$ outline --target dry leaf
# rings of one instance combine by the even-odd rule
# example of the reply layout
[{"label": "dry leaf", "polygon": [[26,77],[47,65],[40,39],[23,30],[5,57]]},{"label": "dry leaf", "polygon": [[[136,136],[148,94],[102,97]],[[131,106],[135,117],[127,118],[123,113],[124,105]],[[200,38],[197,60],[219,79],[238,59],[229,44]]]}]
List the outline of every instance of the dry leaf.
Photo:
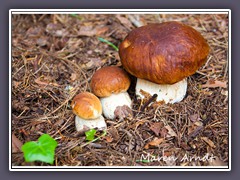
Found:
[{"label": "dry leaf", "polygon": [[158,122],[154,123],[150,123],[150,129],[157,135],[155,136],[159,136],[161,128],[163,127],[163,123],[161,122]]},{"label": "dry leaf", "polygon": [[36,44],[39,46],[45,46],[49,44],[49,42],[47,38],[45,37],[40,37],[42,38],[38,38]]},{"label": "dry leaf", "polygon": [[108,132],[111,136],[113,139],[113,140],[117,141],[119,138],[119,134],[117,129],[113,126],[111,126],[108,130]]},{"label": "dry leaf", "polygon": [[189,116],[190,120],[193,122],[197,121],[199,117],[198,114],[193,114]]},{"label": "dry leaf", "polygon": [[99,35],[105,33],[107,31],[108,31],[109,28],[106,26],[98,26],[95,28],[94,28],[90,26],[83,26],[79,29],[78,34],[80,36],[90,36]]},{"label": "dry leaf", "polygon": [[26,35],[28,38],[33,38],[42,36],[43,32],[44,34],[44,29],[43,29],[40,27],[31,27],[27,30]]},{"label": "dry leaf", "polygon": [[23,82],[17,81],[13,81],[13,84],[14,88],[18,88],[18,86]]},{"label": "dry leaf", "polygon": [[65,121],[62,119],[60,119],[56,121],[53,125],[53,127],[58,128],[56,127],[61,127]]},{"label": "dry leaf", "polygon": [[12,152],[21,152],[21,148],[23,144],[22,143],[13,133],[12,136]]},{"label": "dry leaf", "polygon": [[181,142],[180,145],[180,147],[184,148],[183,149],[187,151],[191,150],[191,147],[185,142]]},{"label": "dry leaf", "polygon": [[209,138],[205,137],[201,137],[201,139],[207,143],[210,147],[215,148],[217,147],[214,145],[214,144]]},{"label": "dry leaf", "polygon": [[43,85],[46,86],[50,83],[42,81],[41,82],[40,78],[38,78],[34,81],[39,85]]},{"label": "dry leaf", "polygon": [[59,24],[51,23],[49,23],[46,27],[45,31],[48,33],[53,34],[58,30],[59,30],[63,27]]},{"label": "dry leaf", "polygon": [[205,95],[211,96],[213,93],[212,91],[203,91],[201,92]]},{"label": "dry leaf", "polygon": [[168,130],[164,127],[162,129],[161,127],[160,133],[160,137],[161,137],[165,138],[168,134]]},{"label": "dry leaf", "polygon": [[72,80],[70,81],[75,81],[77,78],[77,74],[76,73],[72,73],[70,79]]},{"label": "dry leaf", "polygon": [[94,28],[93,30],[91,26],[83,26],[81,27],[80,28],[78,32],[78,35],[81,36],[92,36],[96,34],[96,32]]},{"label": "dry leaf", "polygon": [[141,17],[137,14],[135,15],[128,15],[129,20],[133,23],[131,24],[133,24],[137,27],[140,27],[145,25],[146,23],[145,24],[144,19],[140,18]]},{"label": "dry leaf", "polygon": [[197,122],[194,122],[194,126],[195,125],[199,127],[203,126],[203,122],[199,121],[195,121]]},{"label": "dry leaf", "polygon": [[139,128],[137,127],[141,125],[142,125],[146,122],[149,122],[146,120],[138,120],[134,125],[135,129]]},{"label": "dry leaf", "polygon": [[103,65],[107,60],[108,59],[93,58],[89,58],[87,63],[81,65],[82,68],[87,69],[93,69],[94,67],[98,67]]},{"label": "dry leaf", "polygon": [[50,85],[57,86],[55,87],[60,86],[56,83],[53,83],[45,81],[45,77],[43,81],[39,79],[42,79],[42,77],[40,77],[36,79],[35,82],[36,83],[41,86],[45,86]]},{"label": "dry leaf", "polygon": [[59,24],[49,23],[46,27],[46,32],[52,35],[52,36],[61,37],[65,36],[69,33],[68,32],[66,29],[62,28],[63,27]]},{"label": "dry leaf", "polygon": [[202,89],[203,88],[207,87],[214,88],[218,87],[227,88],[227,83],[225,80],[224,82],[216,80],[209,80],[207,83],[202,85]]},{"label": "dry leaf", "polygon": [[168,136],[173,137],[173,136],[177,137],[177,135],[173,129],[168,125],[164,127],[168,130]]},{"label": "dry leaf", "polygon": [[105,26],[103,27],[99,26],[101,27],[97,27],[96,30],[96,35],[100,35],[103,34],[109,30],[109,27]]},{"label": "dry leaf", "polygon": [[55,32],[55,36],[58,37],[63,37],[68,35],[68,31],[65,29],[60,29],[62,30],[58,30]]},{"label": "dry leaf", "polygon": [[118,20],[119,20],[121,24],[125,26],[126,28],[130,30],[132,27],[133,29],[133,26],[131,22],[130,22],[128,18],[123,17],[119,15],[116,16]]},{"label": "dry leaf", "polygon": [[152,146],[155,147],[161,144],[164,140],[164,138],[155,138],[153,139],[155,140],[151,141],[144,146],[144,149],[148,149]]},{"label": "dry leaf", "polygon": [[228,96],[228,91],[226,90],[227,91],[223,90],[221,92],[222,95]]},{"label": "dry leaf", "polygon": [[105,136],[104,139],[109,143],[111,143],[113,140],[113,138],[109,136]]},{"label": "dry leaf", "polygon": [[133,116],[133,112],[132,112],[131,108],[130,108],[126,105],[122,105],[124,106],[120,106],[116,107],[115,111],[114,112],[115,117],[120,120],[123,120],[128,117],[129,118],[131,118]]}]

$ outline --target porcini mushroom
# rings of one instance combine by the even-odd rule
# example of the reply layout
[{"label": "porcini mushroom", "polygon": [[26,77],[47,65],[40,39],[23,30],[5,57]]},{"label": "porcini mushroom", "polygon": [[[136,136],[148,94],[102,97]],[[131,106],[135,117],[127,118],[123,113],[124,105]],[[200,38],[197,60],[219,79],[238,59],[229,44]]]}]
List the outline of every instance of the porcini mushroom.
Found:
[{"label": "porcini mushroom", "polygon": [[116,66],[108,66],[100,69],[95,72],[92,77],[90,84],[91,89],[94,94],[99,97],[102,104],[103,110],[103,114],[105,117],[113,120],[117,117],[122,118],[124,118],[131,114],[131,100],[129,95],[127,91],[130,85],[130,79],[127,73],[122,69]]},{"label": "porcini mushroom", "polygon": [[156,24],[151,24],[137,28],[131,31],[121,43],[119,49],[119,53],[122,64],[125,70],[137,78],[136,90],[136,94],[142,98],[141,90],[152,95],[157,93],[157,101],[163,101],[166,103],[173,103],[181,101],[185,96],[187,89],[187,77],[195,73],[206,61],[209,51],[209,47],[206,41],[200,33],[193,28],[180,22],[172,21]]},{"label": "porcini mushroom", "polygon": [[72,101],[71,105],[73,112],[76,116],[75,117],[75,124],[77,131],[86,131],[90,129],[97,128],[98,130],[102,130],[106,129],[107,126],[105,121],[102,115],[102,108],[101,103],[98,97],[97,98],[94,94],[87,92],[82,92],[75,96]]}]

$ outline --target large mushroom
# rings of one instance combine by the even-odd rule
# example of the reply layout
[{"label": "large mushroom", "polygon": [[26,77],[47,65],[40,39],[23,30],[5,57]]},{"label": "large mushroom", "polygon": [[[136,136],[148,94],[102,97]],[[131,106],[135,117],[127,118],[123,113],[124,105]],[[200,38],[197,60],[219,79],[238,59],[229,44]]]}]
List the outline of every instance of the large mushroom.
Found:
[{"label": "large mushroom", "polygon": [[131,115],[131,100],[129,95],[127,91],[130,85],[130,79],[127,73],[122,69],[116,66],[108,66],[100,69],[95,72],[92,77],[90,84],[91,89],[94,94],[99,97],[102,104],[103,110],[103,114],[105,117],[113,120],[117,117],[121,119],[122,119],[130,115]]},{"label": "large mushroom", "polygon": [[137,28],[131,31],[120,45],[119,50],[120,59],[125,70],[137,78],[136,90],[136,94],[142,98],[144,98],[142,91],[146,92],[152,95],[157,94],[157,101],[163,101],[166,103],[173,103],[181,101],[185,96],[187,89],[187,77],[195,73],[206,61],[209,51],[209,47],[206,41],[200,33],[193,28],[180,22],[171,21],[157,24],[151,24]]},{"label": "large mushroom", "polygon": [[87,92],[81,92],[73,98],[71,105],[73,112],[76,116],[75,117],[75,124],[77,131],[79,131],[83,132],[88,130],[91,129],[97,128],[98,130],[102,130],[106,129],[107,126],[105,121],[102,115],[102,108],[100,100],[94,94]]}]

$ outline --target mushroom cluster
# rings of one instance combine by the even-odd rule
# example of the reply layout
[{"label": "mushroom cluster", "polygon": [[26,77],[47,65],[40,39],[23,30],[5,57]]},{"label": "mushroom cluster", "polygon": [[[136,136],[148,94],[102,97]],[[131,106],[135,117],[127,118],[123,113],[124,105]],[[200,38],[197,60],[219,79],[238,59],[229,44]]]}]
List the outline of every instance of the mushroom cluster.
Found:
[{"label": "mushroom cluster", "polygon": [[195,73],[206,61],[209,51],[209,47],[206,41],[200,33],[191,27],[179,22],[172,21],[155,24],[151,24],[137,28],[131,31],[121,43],[119,47],[119,53],[121,62],[124,69],[116,66],[112,66],[102,67],[93,74],[90,84],[92,93],[85,92],[79,94],[73,99],[72,104],[73,111],[76,115],[75,121],[77,130],[79,131],[85,128],[95,128],[102,129],[106,128],[106,123],[102,115],[109,119],[124,118],[132,114],[132,101],[127,91],[130,86],[130,80],[128,73],[138,78],[135,89],[137,96],[143,99],[144,95],[143,91],[148,94],[157,96],[157,101],[162,101],[165,103],[175,103],[180,101],[185,97],[187,90],[187,77]]},{"label": "mushroom cluster", "polygon": [[[130,96],[127,92],[130,85],[130,79],[126,71],[116,66],[107,66],[100,69],[96,71],[92,77],[90,84],[91,89],[93,93],[87,92],[82,92],[74,97],[71,104],[73,112],[76,115],[75,120],[75,124],[77,131],[81,131],[84,132],[90,129],[96,128],[100,130],[106,129],[107,127],[104,117],[112,120],[116,118],[122,119],[133,114],[131,109],[132,103]],[[102,115],[103,112],[104,118]]]},{"label": "mushroom cluster", "polygon": [[141,92],[141,90],[152,95],[157,93],[157,101],[163,101],[166,103],[173,103],[181,101],[185,96],[187,89],[187,77],[195,73],[197,69],[201,67],[206,61],[209,51],[209,47],[206,41],[200,33],[193,28],[180,22],[170,21],[172,22],[167,22],[155,24],[151,24],[137,28],[131,31],[120,45],[119,50],[120,59],[125,70],[137,78],[136,93],[140,98],[144,98]]}]

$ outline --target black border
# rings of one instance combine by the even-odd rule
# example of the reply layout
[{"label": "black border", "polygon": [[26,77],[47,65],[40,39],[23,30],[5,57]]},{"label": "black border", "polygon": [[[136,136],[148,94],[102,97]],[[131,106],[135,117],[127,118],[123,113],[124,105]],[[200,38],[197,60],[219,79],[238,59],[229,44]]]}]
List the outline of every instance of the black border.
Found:
[{"label": "black border", "polygon": [[[160,168],[154,167],[155,168],[146,166],[142,167],[143,168],[134,166],[134,168],[130,166],[128,167],[113,167],[115,166],[108,168],[103,166],[95,167],[88,167],[84,166],[84,168],[80,166],[78,167],[80,168],[64,168],[60,166],[51,166],[51,168],[47,167],[37,167],[35,166],[31,168],[29,167],[14,168],[11,163],[11,165],[9,165],[9,170],[12,171],[17,170],[22,171],[27,170],[31,170],[31,171],[35,170],[44,171],[42,170],[55,171],[59,171],[68,169],[68,171],[79,170],[83,171],[86,170],[101,170],[105,171],[109,170],[113,170],[122,169],[118,171],[122,171],[126,170],[131,171],[137,171],[141,170],[146,171],[150,171],[151,169],[155,171],[161,171],[165,170],[178,171],[182,170],[185,171],[189,170],[192,171],[196,170],[203,171],[230,171],[231,165],[231,164],[225,168],[215,167],[207,168],[205,165],[204,168],[198,167],[196,167],[184,168],[176,166],[171,168],[165,167],[158,167]],[[133,11],[126,9],[119,11],[117,9],[105,10],[107,11],[99,10],[92,10],[92,11],[87,9],[83,11],[82,11],[78,9],[72,9],[63,12],[66,13],[70,12],[89,13],[99,12],[104,14],[105,13],[112,13],[110,12],[117,13],[133,13],[135,12],[148,13],[165,12],[170,13],[172,12],[181,14],[182,13],[194,12],[195,13],[212,13],[227,12],[229,17],[233,18],[232,17],[231,9],[218,9],[211,9],[207,11],[209,9],[202,9],[202,11],[199,9],[195,9],[198,11],[191,11],[192,9],[187,10],[185,9],[183,10],[179,9],[174,11],[174,10],[155,9],[155,11],[149,11],[144,9],[142,10]],[[43,12],[45,13],[49,11],[51,13],[60,13],[64,11],[59,10],[50,11],[53,9],[36,10],[37,11],[35,11],[31,9],[30,11],[22,11],[13,9],[9,9],[9,17],[14,13],[19,13],[19,14],[27,12],[28,13],[39,13]],[[228,54],[231,53],[231,49],[229,47],[229,43],[230,38],[228,38]],[[231,158],[230,154],[230,148],[231,146],[229,142],[229,151],[228,149],[229,158]],[[230,37],[230,30],[230,26],[228,26],[228,37]],[[11,150],[12,148],[10,148],[9,157],[9,161],[11,158],[11,154],[12,154]],[[231,112],[231,111],[228,107],[228,114],[229,116]],[[228,66],[228,70],[231,74],[230,70],[230,66]],[[228,76],[228,82],[230,82],[230,76]],[[229,86],[228,89],[228,98],[230,93],[229,91]],[[9,140],[9,144],[13,141],[11,136],[11,142]],[[12,37],[9,41],[12,45],[11,39],[12,41]],[[9,91],[9,96],[11,96],[11,91]],[[228,133],[230,136],[230,131],[228,128]],[[12,147],[12,143],[8,146]],[[10,73],[11,78],[12,80],[12,74]],[[228,122],[232,121],[230,118]],[[230,102],[228,100],[228,106]],[[228,135],[228,141],[230,140]],[[11,58],[12,56],[12,51],[11,53]],[[231,61],[232,60],[228,58],[228,60],[230,60]],[[10,63],[9,61],[9,67],[10,65],[11,61]],[[11,127],[8,128],[11,130]],[[10,26],[10,22],[9,20],[9,24]],[[215,10],[217,11],[212,11]]]}]

